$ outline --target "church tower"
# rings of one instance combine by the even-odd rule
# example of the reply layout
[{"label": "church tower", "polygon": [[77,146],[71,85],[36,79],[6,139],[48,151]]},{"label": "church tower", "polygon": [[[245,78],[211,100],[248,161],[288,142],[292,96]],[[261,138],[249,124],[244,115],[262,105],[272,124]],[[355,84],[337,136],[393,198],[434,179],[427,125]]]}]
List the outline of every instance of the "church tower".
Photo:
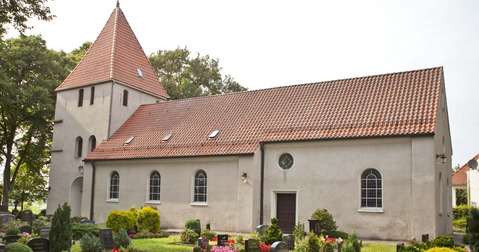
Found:
[{"label": "church tower", "polygon": [[159,81],[157,76],[132,30],[118,3],[100,34],[84,57],[71,73],[56,90],[57,95],[54,128],[47,213],[49,215],[53,214],[59,204],[66,202],[70,204],[72,209],[72,216],[80,216],[83,181],[83,158],[90,152],[102,141],[109,139],[115,132],[137,109],[141,105],[165,101],[170,98]]}]

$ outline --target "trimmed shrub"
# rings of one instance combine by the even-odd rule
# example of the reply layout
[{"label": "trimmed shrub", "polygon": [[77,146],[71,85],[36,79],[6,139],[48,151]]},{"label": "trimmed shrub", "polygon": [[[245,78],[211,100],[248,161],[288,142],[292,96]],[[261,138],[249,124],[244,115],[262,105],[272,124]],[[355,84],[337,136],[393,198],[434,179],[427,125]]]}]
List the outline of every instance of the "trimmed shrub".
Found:
[{"label": "trimmed shrub", "polygon": [[330,242],[326,242],[324,245],[323,250],[321,251],[326,252],[334,252],[334,250],[333,246]]},{"label": "trimmed shrub", "polygon": [[432,241],[431,242],[430,247],[444,247],[453,248],[454,246],[454,242],[452,237],[450,236],[438,236]]},{"label": "trimmed shrub", "polygon": [[344,243],[342,248],[341,251],[344,252],[360,252],[361,250],[361,248],[359,242],[357,241],[357,237],[355,231],[353,230],[352,234],[348,236],[348,238],[347,242]]},{"label": "trimmed shrub", "polygon": [[453,220],[453,226],[460,228],[466,228],[467,226],[467,219],[465,218],[461,218],[463,219],[457,219]]},{"label": "trimmed shrub", "polygon": [[32,232],[36,234],[40,234],[41,232],[41,228],[44,227],[50,227],[50,223],[48,221],[47,223],[47,218],[43,216],[40,216],[32,222]]},{"label": "trimmed shrub", "polygon": [[197,219],[190,219],[186,221],[185,226],[186,229],[190,229],[194,231],[199,235],[201,234],[201,230],[200,221]]},{"label": "trimmed shrub", "polygon": [[70,251],[72,238],[72,226],[70,214],[71,214],[71,208],[66,202],[62,207],[59,205],[52,218],[51,227],[49,234],[50,242],[50,252]]},{"label": "trimmed shrub", "polygon": [[202,252],[203,250],[199,247],[197,246],[193,248],[193,252]]},{"label": "trimmed shrub", "polygon": [[139,210],[137,209],[135,205],[134,205],[130,208],[129,212],[130,211],[133,216],[133,217],[135,221],[134,227],[135,225],[137,228],[138,224],[138,222],[137,224]]},{"label": "trimmed shrub", "polygon": [[306,246],[307,252],[317,252],[321,251],[320,242],[320,240],[318,236],[312,232],[311,232],[309,236],[306,239]]},{"label": "trimmed shrub", "polygon": [[319,222],[319,228],[321,233],[325,233],[328,234],[333,231],[336,231],[337,227],[336,223],[334,220],[332,215],[325,209],[317,209],[311,216],[312,218],[316,218]]},{"label": "trimmed shrub", "polygon": [[152,208],[148,206],[143,208],[138,212],[138,220],[137,218],[138,228],[141,230],[147,230],[154,233],[158,232],[160,229],[161,221],[160,216],[157,210],[152,209]]},{"label": "trimmed shrub", "polygon": [[307,232],[305,230],[305,225],[302,223],[298,222],[298,224],[294,227],[293,234],[295,238],[295,241],[299,241],[304,240],[305,236],[306,238]]},{"label": "trimmed shrub", "polygon": [[406,246],[403,244],[402,244],[399,250],[399,252],[420,252],[420,249],[416,246],[412,244],[407,246]]},{"label": "trimmed shrub", "polygon": [[329,232],[329,237],[332,238],[336,238],[347,239],[349,235],[345,232],[339,231],[334,231],[330,233]]},{"label": "trimmed shrub", "polygon": [[79,240],[86,235],[98,236],[100,228],[96,225],[87,224],[77,223],[72,223],[72,239],[75,240]]},{"label": "trimmed shrub", "polygon": [[100,252],[104,249],[103,248],[100,241],[98,237],[89,235],[86,235],[82,237],[80,241],[80,247],[82,252]]},{"label": "trimmed shrub", "polygon": [[454,249],[446,247],[436,247],[426,250],[426,252],[457,252]]},{"label": "trimmed shrub", "polygon": [[195,244],[198,238],[198,234],[194,231],[190,229],[187,228],[180,232],[180,239],[182,243],[187,244]]},{"label": "trimmed shrub", "polygon": [[119,233],[114,238],[115,247],[118,249],[119,249],[122,247],[126,249],[131,244],[131,240],[127,233],[124,229],[120,229]]},{"label": "trimmed shrub", "polygon": [[5,246],[6,250],[6,251],[11,252],[33,252],[33,250],[28,246],[24,244],[20,243],[11,243]]},{"label": "trimmed shrub", "polygon": [[265,235],[264,235],[261,237],[264,243],[268,245],[270,245],[274,243],[276,241],[282,241],[283,239],[283,234],[279,227],[277,218],[274,217],[270,219],[271,224],[265,231]]},{"label": "trimmed shrub", "polygon": [[15,227],[11,228],[6,231],[6,235],[17,235],[21,233],[20,229]]},{"label": "trimmed shrub", "polygon": [[129,211],[124,211],[114,210],[109,213],[107,217],[106,224],[107,227],[112,229],[113,232],[118,233],[121,228],[128,230],[133,227],[135,226],[136,220],[133,213]]},{"label": "trimmed shrub", "polygon": [[83,217],[75,216],[70,219],[72,219],[72,223],[79,223],[83,220],[89,219],[87,217]]},{"label": "trimmed shrub", "polygon": [[453,209],[453,219],[455,220],[460,219],[464,219],[468,217],[471,211],[471,208],[466,205],[460,205],[454,208]]},{"label": "trimmed shrub", "polygon": [[471,235],[470,233],[466,233],[466,235],[465,233],[462,239],[462,242],[465,244],[470,244]]},{"label": "trimmed shrub", "polygon": [[201,236],[199,237],[205,238],[211,241],[212,239],[216,237],[217,234],[214,232],[208,229],[206,229],[201,231]]}]

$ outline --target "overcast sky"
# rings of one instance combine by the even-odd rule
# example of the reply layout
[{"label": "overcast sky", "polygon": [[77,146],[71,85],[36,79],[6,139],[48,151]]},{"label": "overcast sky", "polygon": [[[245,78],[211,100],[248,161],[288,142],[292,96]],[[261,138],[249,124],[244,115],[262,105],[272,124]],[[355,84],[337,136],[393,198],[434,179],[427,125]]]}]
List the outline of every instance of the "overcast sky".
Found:
[{"label": "overcast sky", "polygon": [[[187,46],[192,52],[219,58],[224,74],[230,74],[242,85],[252,90],[278,86],[324,81],[443,66],[444,70],[453,148],[452,165],[462,165],[479,152],[479,1],[475,0],[442,0],[360,1],[270,1],[246,0],[240,1],[178,0],[170,1],[148,0],[121,0],[119,4],[147,55],[160,50],[168,50]],[[41,34],[50,48],[69,52],[86,41],[95,41],[116,5],[116,0],[51,0],[48,4],[56,18],[50,22],[33,22],[35,28],[28,34]],[[17,36],[11,29],[8,36]]]}]

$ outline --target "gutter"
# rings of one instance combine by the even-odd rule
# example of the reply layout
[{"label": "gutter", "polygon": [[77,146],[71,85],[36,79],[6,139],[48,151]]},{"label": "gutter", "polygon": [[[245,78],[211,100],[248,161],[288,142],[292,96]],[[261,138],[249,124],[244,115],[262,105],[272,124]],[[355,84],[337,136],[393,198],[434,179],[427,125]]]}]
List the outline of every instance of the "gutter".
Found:
[{"label": "gutter", "polygon": [[264,143],[260,141],[261,162],[261,166],[260,185],[260,224],[262,224],[264,223],[263,212],[264,214],[264,209],[263,205],[264,201]]},{"label": "gutter", "polygon": [[90,211],[90,220],[93,220],[94,218],[94,206],[95,186],[96,168],[94,162],[94,161],[91,162],[92,166],[92,177],[91,194]]}]

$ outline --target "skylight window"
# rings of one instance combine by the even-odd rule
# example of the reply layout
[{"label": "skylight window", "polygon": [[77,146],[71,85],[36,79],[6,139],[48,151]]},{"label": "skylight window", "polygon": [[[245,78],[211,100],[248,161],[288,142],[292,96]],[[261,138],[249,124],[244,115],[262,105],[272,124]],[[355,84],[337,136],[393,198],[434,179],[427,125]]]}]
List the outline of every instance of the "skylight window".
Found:
[{"label": "skylight window", "polygon": [[166,142],[170,141],[173,135],[172,133],[168,134],[162,139],[162,142]]},{"label": "skylight window", "polygon": [[141,69],[137,68],[137,72],[139,77],[142,78],[143,78],[143,75]]},{"label": "skylight window", "polygon": [[135,137],[134,136],[129,138],[124,142],[124,145],[128,145],[131,144],[132,140],[133,141]]},{"label": "skylight window", "polygon": [[217,138],[220,132],[219,130],[216,130],[214,131],[210,134],[208,138],[210,139],[214,139]]}]

